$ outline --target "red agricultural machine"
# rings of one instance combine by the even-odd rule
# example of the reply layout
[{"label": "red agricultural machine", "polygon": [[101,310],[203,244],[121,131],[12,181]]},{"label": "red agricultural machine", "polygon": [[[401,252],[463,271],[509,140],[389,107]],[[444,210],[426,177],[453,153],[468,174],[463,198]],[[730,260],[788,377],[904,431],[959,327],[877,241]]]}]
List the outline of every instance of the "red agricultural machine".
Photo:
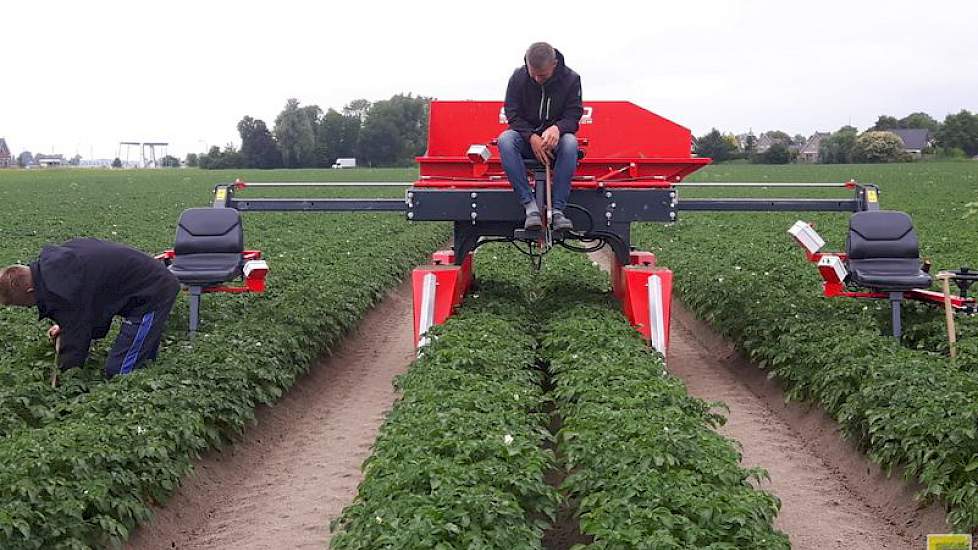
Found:
[{"label": "red agricultural machine", "polygon": [[[818,237],[810,227],[792,230],[804,245],[826,278],[826,295],[885,298],[894,303],[894,331],[899,336],[899,302],[904,298],[937,299],[922,289],[930,285],[930,276],[922,271],[909,218],[897,229],[892,220],[905,214],[879,211],[877,187],[853,183],[809,184],[736,183],[708,185],[715,187],[833,187],[847,192],[847,198],[734,198],[680,199],[681,180],[711,162],[691,155],[691,131],[629,102],[599,101],[586,103],[578,134],[579,159],[566,212],[576,229],[568,232],[523,230],[524,213],[503,172],[495,139],[508,126],[501,102],[473,101],[435,101],[431,103],[427,154],[418,158],[419,180],[394,185],[408,186],[404,199],[270,198],[238,198],[235,193],[244,188],[351,185],[304,183],[233,183],[216,185],[212,209],[190,209],[191,221],[181,224],[186,254],[207,254],[212,244],[224,258],[215,257],[216,269],[210,270],[205,255],[190,263],[193,268],[173,271],[196,293],[230,290],[223,283],[243,274],[249,257],[240,239],[238,211],[403,212],[411,222],[444,221],[454,222],[452,249],[434,253],[431,264],[413,271],[415,341],[421,346],[429,327],[444,322],[463,300],[473,278],[473,252],[487,243],[512,243],[527,254],[535,268],[555,245],[581,252],[592,252],[607,245],[613,252],[612,280],[614,292],[631,324],[657,349],[664,352],[668,346],[672,271],[656,265],[655,255],[631,247],[631,224],[637,222],[674,222],[683,211],[853,211],[850,247],[846,254],[819,253]],[[547,212],[547,169],[535,161],[526,161],[541,211]],[[955,308],[975,312],[974,298],[954,297]],[[208,221],[207,211],[224,212],[221,223]],[[846,291],[846,284],[870,288],[870,292]],[[182,255],[178,247],[169,259],[179,264]],[[958,282],[971,281],[969,273],[961,273]],[[267,265],[259,273],[262,289]],[[248,290],[259,287],[246,277]]]}]

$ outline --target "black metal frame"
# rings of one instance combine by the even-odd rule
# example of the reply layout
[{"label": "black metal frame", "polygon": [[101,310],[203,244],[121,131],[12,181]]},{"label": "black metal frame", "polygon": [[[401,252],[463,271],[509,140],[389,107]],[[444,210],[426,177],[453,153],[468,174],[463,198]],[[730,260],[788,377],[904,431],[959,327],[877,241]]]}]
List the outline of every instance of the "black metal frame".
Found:
[{"label": "black metal frame", "polygon": [[[656,188],[617,188],[576,189],[571,192],[566,213],[577,230],[566,234],[553,234],[556,244],[567,240],[600,241],[611,246],[621,264],[628,264],[631,247],[630,228],[632,222],[675,222],[682,211],[749,212],[780,212],[813,211],[851,212],[879,209],[877,186],[869,184],[799,184],[734,183],[730,184],[693,184]],[[295,198],[235,198],[236,183],[215,185],[214,207],[234,208],[241,211],[346,212],[404,212],[409,221],[453,221],[455,262],[461,264],[469,253],[485,242],[535,240],[539,235],[522,231],[524,212],[511,189],[499,188],[455,189],[412,187],[408,183],[404,199]],[[855,189],[852,199],[732,198],[680,199],[678,190],[684,187],[829,187]],[[248,184],[249,187],[276,186],[312,186],[316,184]]]}]

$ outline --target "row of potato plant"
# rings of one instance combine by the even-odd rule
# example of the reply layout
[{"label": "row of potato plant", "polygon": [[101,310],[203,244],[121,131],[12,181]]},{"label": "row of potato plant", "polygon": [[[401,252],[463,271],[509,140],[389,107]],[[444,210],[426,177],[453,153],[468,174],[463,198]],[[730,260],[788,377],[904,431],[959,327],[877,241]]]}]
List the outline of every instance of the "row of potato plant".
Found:
[{"label": "row of potato plant", "polygon": [[[98,347],[86,367],[66,372],[55,390],[48,383],[52,358],[43,339],[44,326],[28,311],[0,310],[3,354],[0,358],[0,549],[105,548],[119,544],[138,523],[149,518],[152,506],[164,502],[192,468],[193,461],[204,449],[223,445],[253,422],[256,405],[274,402],[381,297],[445,238],[444,226],[433,224],[410,225],[393,216],[255,214],[244,216],[247,246],[262,249],[272,268],[267,293],[259,295],[211,295],[205,298],[202,330],[192,347],[186,336],[187,306],[182,298],[173,312],[158,360],[147,368],[106,382],[100,374],[105,345]],[[29,261],[41,245],[84,234],[129,243],[151,253],[168,247],[181,208],[205,203],[216,175],[152,173],[79,174],[49,173],[18,185],[0,179],[4,206],[34,213],[30,223],[15,217],[1,224],[0,261]],[[378,190],[330,190],[335,196],[378,195]]]},{"label": "row of potato plant", "polygon": [[[547,467],[571,474],[560,487],[560,499],[576,507],[581,535],[595,548],[788,548],[787,538],[771,527],[780,502],[751,484],[764,475],[762,470],[741,468],[736,446],[712,430],[725,420],[706,403],[687,395],[681,382],[665,372],[661,356],[650,350],[622,316],[608,292],[607,277],[579,256],[552,252],[542,272],[529,274],[529,267],[510,251],[489,249],[476,256],[481,288],[467,300],[458,315],[436,330],[436,336],[397,386],[404,392],[382,429],[355,501],[334,524],[333,548],[420,547],[540,547],[544,527],[554,519],[558,496],[543,483]],[[545,448],[552,439],[544,427],[562,425],[557,438],[557,463]],[[541,413],[549,407],[557,421]],[[495,497],[469,498],[474,493]]]},{"label": "row of potato plant", "polygon": [[[906,336],[902,343],[889,336],[889,311],[887,302],[821,297],[819,275],[784,233],[797,215],[729,215],[694,216],[670,226],[645,226],[636,232],[636,240],[657,253],[660,263],[677,271],[675,292],[693,312],[737,344],[749,358],[784,385],[787,399],[816,401],[838,421],[844,433],[864,448],[869,457],[889,472],[901,468],[903,477],[920,483],[919,497],[925,502],[941,498],[948,509],[948,520],[962,530],[978,527],[978,391],[975,321],[967,318],[959,320],[963,354],[954,363],[946,356],[947,343],[941,344],[944,314],[940,309],[909,305],[905,316]],[[834,249],[845,239],[845,218],[837,215],[810,215]]]}]

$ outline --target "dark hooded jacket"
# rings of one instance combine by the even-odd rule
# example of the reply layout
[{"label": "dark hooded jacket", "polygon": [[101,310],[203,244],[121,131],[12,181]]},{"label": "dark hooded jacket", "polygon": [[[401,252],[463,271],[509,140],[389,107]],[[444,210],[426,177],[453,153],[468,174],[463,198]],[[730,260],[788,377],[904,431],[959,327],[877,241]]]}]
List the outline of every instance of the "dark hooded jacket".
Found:
[{"label": "dark hooded jacket", "polygon": [[163,264],[145,253],[121,244],[90,238],[76,238],[57,246],[46,246],[41,250],[38,260],[30,265],[39,317],[53,319],[61,328],[60,367],[66,369],[82,365],[86,360],[92,340],[102,338],[108,333],[113,317],[118,314],[125,317],[140,316],[172,300],[180,288],[179,281]]},{"label": "dark hooded jacket", "polygon": [[508,83],[505,100],[505,112],[510,128],[518,132],[528,142],[532,133],[541,133],[555,123],[562,134],[577,132],[583,111],[580,75],[565,65],[563,54],[556,50],[557,65],[551,78],[542,85],[536,83],[530,76],[525,59],[523,66],[515,70]]}]

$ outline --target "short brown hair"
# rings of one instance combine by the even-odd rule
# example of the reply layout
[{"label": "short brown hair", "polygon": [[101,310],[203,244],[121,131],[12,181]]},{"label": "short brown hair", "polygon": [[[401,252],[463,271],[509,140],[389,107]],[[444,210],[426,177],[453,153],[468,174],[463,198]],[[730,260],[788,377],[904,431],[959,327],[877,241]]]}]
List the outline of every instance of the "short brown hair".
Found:
[{"label": "short brown hair", "polygon": [[30,268],[23,265],[16,264],[7,267],[0,270],[0,305],[10,305],[21,295],[31,288],[33,283]]},{"label": "short brown hair", "polygon": [[556,56],[554,48],[549,44],[545,42],[537,42],[530,45],[526,52],[526,60],[528,65],[535,69],[546,69],[556,61]]}]

